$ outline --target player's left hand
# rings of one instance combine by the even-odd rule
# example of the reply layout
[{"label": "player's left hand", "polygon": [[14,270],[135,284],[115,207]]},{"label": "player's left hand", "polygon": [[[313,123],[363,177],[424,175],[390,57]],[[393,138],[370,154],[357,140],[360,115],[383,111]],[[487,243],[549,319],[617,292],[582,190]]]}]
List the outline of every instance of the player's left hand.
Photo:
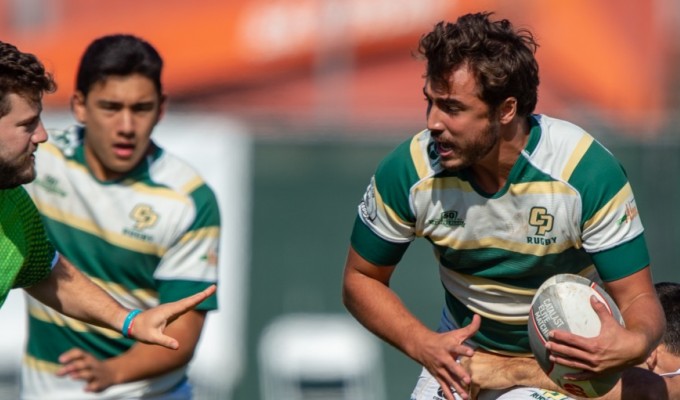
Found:
[{"label": "player's left hand", "polygon": [[93,392],[97,393],[103,391],[114,384],[112,371],[107,368],[107,364],[99,360],[89,353],[77,348],[74,348],[60,355],[59,362],[63,365],[57,372],[57,376],[68,376],[73,379],[85,381],[86,385],[84,389],[87,392]]},{"label": "player's left hand", "polygon": [[216,289],[216,285],[211,285],[210,287],[196,294],[174,302],[162,304],[147,310],[137,315],[129,336],[136,340],[143,343],[160,345],[174,350],[180,346],[177,340],[163,333],[167,325],[181,315],[192,309],[201,302],[215,293]]},{"label": "player's left hand", "polygon": [[600,374],[620,371],[630,366],[630,362],[644,345],[644,337],[621,326],[618,322],[608,311],[605,305],[600,302],[593,296],[590,301],[601,322],[601,329],[598,336],[590,338],[584,337],[560,330],[554,330],[550,332],[550,340],[546,343],[546,347],[550,352],[550,361],[569,367],[584,370],[584,372],[575,374],[567,374],[564,378],[576,380],[589,380]]}]

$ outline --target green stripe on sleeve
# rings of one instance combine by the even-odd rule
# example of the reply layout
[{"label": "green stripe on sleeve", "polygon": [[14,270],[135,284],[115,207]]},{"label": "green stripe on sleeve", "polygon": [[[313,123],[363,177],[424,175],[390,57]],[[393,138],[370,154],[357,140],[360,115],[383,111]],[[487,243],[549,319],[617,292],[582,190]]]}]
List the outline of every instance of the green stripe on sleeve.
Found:
[{"label": "green stripe on sleeve", "polygon": [[583,196],[583,204],[584,208],[582,212],[581,223],[582,224],[589,220],[625,186],[627,182],[627,178],[625,172],[619,162],[600,144],[596,141],[593,141],[569,179],[569,183],[575,186]]},{"label": "green stripe on sleeve", "polygon": [[384,203],[390,208],[404,221],[414,222],[415,218],[409,206],[409,199],[410,189],[413,184],[419,180],[417,172],[413,163],[410,151],[411,139],[400,145],[382,161],[375,174],[375,183],[376,189],[380,194]]},{"label": "green stripe on sleeve", "polygon": [[219,209],[216,198],[213,191],[205,183],[191,193],[191,197],[195,203],[196,209],[196,218],[187,231],[191,231],[206,227],[215,226],[220,226],[220,216]]},{"label": "green stripe on sleeve", "polygon": [[628,242],[607,250],[591,254],[593,260],[598,269],[598,272],[603,281],[612,281],[623,278],[641,270],[650,264],[650,258],[644,236],[644,233],[640,235]]},{"label": "green stripe on sleeve", "polygon": [[391,266],[395,265],[400,261],[410,244],[410,242],[404,243],[391,243],[381,238],[371,231],[362,221],[357,215],[354,225],[351,237],[351,245],[358,254],[368,261],[376,265],[383,266]]},{"label": "green stripe on sleeve", "polygon": [[[209,287],[213,283],[209,282],[180,280],[158,280],[158,290],[160,303],[166,303],[179,300],[197,293]],[[212,295],[194,308],[197,310],[212,310],[217,309],[217,295]]]}]

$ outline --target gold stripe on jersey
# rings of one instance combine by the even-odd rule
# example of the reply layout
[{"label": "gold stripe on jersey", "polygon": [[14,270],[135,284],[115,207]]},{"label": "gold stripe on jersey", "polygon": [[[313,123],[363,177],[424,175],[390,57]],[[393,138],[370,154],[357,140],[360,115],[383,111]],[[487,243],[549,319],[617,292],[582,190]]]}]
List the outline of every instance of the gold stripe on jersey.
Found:
[{"label": "gold stripe on jersey", "polygon": [[39,145],[41,150],[41,151],[45,151],[50,153],[55,156],[61,159],[65,158],[64,157],[62,153],[57,146],[50,142],[46,142],[44,143]]},{"label": "gold stripe on jersey", "polygon": [[131,308],[139,307],[139,303],[140,301],[149,307],[152,307],[158,305],[158,294],[156,291],[149,289],[130,289],[116,283],[106,281],[90,276],[88,276],[92,281],[110,294],[119,302]]},{"label": "gold stripe on jersey", "polygon": [[562,182],[556,181],[548,181],[544,182],[533,182],[517,183],[510,185],[508,192],[513,195],[553,194],[570,195],[577,195],[577,191]]},{"label": "gold stripe on jersey", "polygon": [[374,191],[376,204],[377,209],[379,214],[382,209],[382,213],[386,214],[389,219],[396,222],[402,226],[414,227],[414,224],[410,222],[402,220],[398,214],[389,206],[385,204],[379,191],[377,186]]},{"label": "gold stripe on jersey", "polygon": [[197,176],[187,182],[179,189],[182,193],[187,194],[191,193],[199,187],[204,184],[204,181],[198,176]]},{"label": "gold stripe on jersey", "polygon": [[[57,371],[63,366],[60,364],[43,361],[26,354],[25,353],[23,360],[23,364],[35,370],[52,374],[56,376]],[[66,379],[65,377],[61,379]]]},{"label": "gold stripe on jersey", "polygon": [[132,237],[101,229],[97,224],[88,219],[85,219],[78,216],[64,213],[59,209],[35,199],[34,201],[40,210],[42,214],[53,220],[88,233],[99,237],[119,247],[133,251],[146,254],[154,255],[161,257],[166,253],[167,249],[151,242],[136,239]]},{"label": "gold stripe on jersey", "polygon": [[571,241],[566,241],[545,246],[538,246],[531,244],[503,239],[496,237],[489,236],[474,240],[465,241],[456,239],[448,235],[437,237],[436,233],[432,233],[431,238],[433,243],[439,246],[451,248],[457,250],[476,250],[482,248],[496,248],[527,255],[540,256],[551,254],[558,254],[570,248],[578,248],[581,244]]},{"label": "gold stripe on jersey", "polygon": [[615,213],[619,210],[625,210],[626,202],[630,201],[633,197],[632,189],[629,183],[626,183],[616,195],[612,197],[612,199],[593,215],[589,220],[584,223],[584,230],[587,229],[599,221],[609,218],[615,217],[617,216],[612,214]]},{"label": "gold stripe on jersey", "polygon": [[572,152],[570,157],[562,171],[561,177],[564,181],[568,181],[578,164],[585,154],[591,145],[594,139],[588,135],[583,135],[579,141],[575,148]]},{"label": "gold stripe on jersey", "polygon": [[486,291],[500,291],[511,294],[523,295],[528,296],[532,296],[536,293],[537,289],[524,288],[512,285],[504,284],[491,280],[483,278],[470,275],[466,275],[467,281],[473,287],[482,289]]},{"label": "gold stripe on jersey", "polygon": [[[186,183],[182,189],[187,190],[181,194],[174,190],[159,186],[151,186],[142,182],[129,179],[124,180],[121,184],[126,185],[133,190],[140,193],[144,193],[175,200],[186,204],[190,202],[185,195],[200,186],[204,182],[199,176]],[[91,173],[85,165],[73,160],[64,160],[69,169],[76,170],[89,176]],[[63,155],[56,145],[48,142],[44,144],[44,150],[50,153],[60,159],[64,159]]]},{"label": "gold stripe on jersey", "polygon": [[469,193],[474,191],[473,187],[471,186],[469,182],[464,181],[459,178],[455,177],[444,177],[440,178],[434,178],[428,179],[418,183],[415,187],[415,191],[425,191],[442,190],[453,189],[458,190]]},{"label": "gold stripe on jersey", "polygon": [[[487,279],[473,276],[448,269],[440,265],[439,269],[442,282],[448,292],[469,309],[487,318],[500,322],[512,325],[527,324],[531,299],[536,291],[528,290],[519,292],[517,287],[498,282],[492,282]],[[478,284],[485,281],[494,286],[494,290],[490,291],[483,285]]]},{"label": "gold stripe on jersey", "polygon": [[[440,265],[440,274],[444,285],[450,294],[472,311],[495,321],[511,325],[522,325],[527,323],[531,300],[538,289],[524,288],[488,279],[465,274],[448,269]],[[580,275],[594,280],[595,268],[593,264],[577,272]]]},{"label": "gold stripe on jersey", "polygon": [[127,185],[136,192],[140,193],[149,194],[155,196],[167,198],[187,204],[190,204],[190,200],[185,195],[174,190],[163,187],[155,186],[150,186],[142,182],[137,181],[133,179],[126,179],[120,184]]},{"label": "gold stripe on jersey", "polygon": [[80,163],[73,160],[66,159],[58,147],[51,143],[49,141],[40,147],[52,155],[59,159],[63,160],[69,169],[76,170],[84,174],[90,175],[89,169],[84,165]]},{"label": "gold stripe on jersey", "polygon": [[187,232],[184,236],[181,237],[179,241],[180,243],[187,242],[191,240],[201,240],[207,238],[215,238],[219,237],[220,233],[219,227],[207,227]]},{"label": "gold stripe on jersey", "polygon": [[34,301],[30,301],[28,304],[28,311],[31,317],[32,317],[43,322],[63,327],[68,327],[70,330],[78,332],[90,332],[94,331],[104,336],[111,338],[119,338],[123,337],[120,333],[110,329],[88,324],[61,314],[50,308]]},{"label": "gold stripe on jersey", "polygon": [[502,315],[487,312],[483,309],[477,307],[473,305],[467,304],[467,308],[473,312],[480,315],[481,317],[493,320],[504,323],[510,325],[526,325],[528,322],[528,317],[509,317]]},{"label": "gold stripe on jersey", "polygon": [[429,140],[423,140],[423,136],[427,130],[425,130],[415,135],[410,144],[410,151],[415,168],[418,175],[421,179],[429,174],[430,170],[430,165],[429,160],[427,157],[427,148],[423,148],[423,146],[427,146]]}]

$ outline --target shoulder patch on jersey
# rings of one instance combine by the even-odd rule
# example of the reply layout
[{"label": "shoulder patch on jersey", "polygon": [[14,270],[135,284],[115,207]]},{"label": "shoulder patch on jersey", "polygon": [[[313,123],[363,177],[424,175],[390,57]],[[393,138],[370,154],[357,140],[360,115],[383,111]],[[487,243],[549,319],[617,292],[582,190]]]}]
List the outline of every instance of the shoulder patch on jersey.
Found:
[{"label": "shoulder patch on jersey", "polygon": [[51,143],[61,150],[65,156],[72,157],[75,153],[76,148],[81,144],[82,134],[82,126],[74,125],[65,130],[49,130],[48,135]]},{"label": "shoulder patch on jersey", "polygon": [[377,208],[374,188],[375,186],[375,178],[372,178],[364,194],[361,202],[359,208],[363,218],[367,220],[372,221],[377,217]]}]

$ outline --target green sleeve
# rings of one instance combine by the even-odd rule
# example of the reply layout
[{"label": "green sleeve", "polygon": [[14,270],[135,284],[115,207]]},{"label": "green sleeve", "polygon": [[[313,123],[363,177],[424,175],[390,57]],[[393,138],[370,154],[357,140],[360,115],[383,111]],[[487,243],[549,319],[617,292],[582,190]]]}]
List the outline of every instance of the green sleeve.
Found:
[{"label": "green sleeve", "polygon": [[1,251],[6,264],[3,279],[12,278],[12,288],[28,287],[44,279],[49,275],[56,256],[56,251],[48,238],[38,210],[22,186],[5,192],[2,207],[2,239],[3,243]]}]

